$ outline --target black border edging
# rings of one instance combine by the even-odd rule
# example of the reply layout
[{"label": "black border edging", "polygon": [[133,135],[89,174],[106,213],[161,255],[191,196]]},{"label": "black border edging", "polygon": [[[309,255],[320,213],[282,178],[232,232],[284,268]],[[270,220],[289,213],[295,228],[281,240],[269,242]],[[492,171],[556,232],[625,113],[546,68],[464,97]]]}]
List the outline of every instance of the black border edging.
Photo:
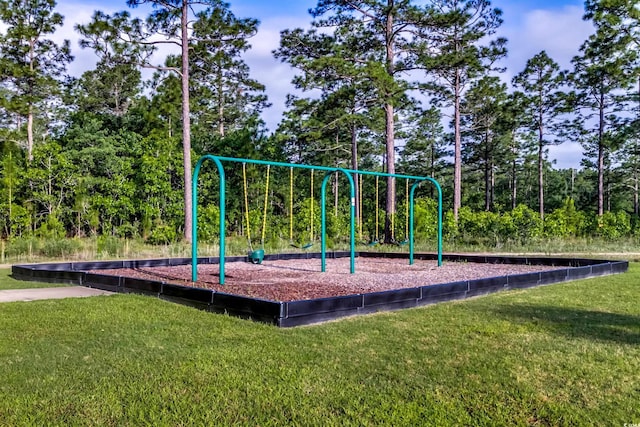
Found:
[{"label": "black border edging", "polygon": [[[121,293],[135,293],[147,295],[217,313],[222,313],[272,324],[282,327],[291,327],[321,322],[354,315],[408,308],[482,295],[508,289],[520,289],[591,277],[622,273],[628,270],[629,261],[618,261],[541,257],[526,257],[483,255],[448,254],[443,256],[444,261],[504,264],[546,265],[553,268],[547,271],[519,274],[361,294],[285,302],[263,300],[204,289],[165,283],[160,281],[105,275],[87,272],[92,270],[187,265],[191,263],[191,258],[186,258],[37,264],[12,266],[12,276],[19,280],[48,282],[81,285]],[[265,260],[310,259],[320,259],[320,253],[306,253],[265,255]],[[396,259],[408,259],[407,253],[358,252],[358,257],[376,257]],[[219,264],[218,257],[198,257],[198,264]],[[429,253],[419,253],[413,257],[419,260],[436,260],[438,255]],[[350,252],[333,252],[327,254],[327,258],[341,258],[350,256]],[[248,256],[226,257],[226,262],[248,262]]]}]

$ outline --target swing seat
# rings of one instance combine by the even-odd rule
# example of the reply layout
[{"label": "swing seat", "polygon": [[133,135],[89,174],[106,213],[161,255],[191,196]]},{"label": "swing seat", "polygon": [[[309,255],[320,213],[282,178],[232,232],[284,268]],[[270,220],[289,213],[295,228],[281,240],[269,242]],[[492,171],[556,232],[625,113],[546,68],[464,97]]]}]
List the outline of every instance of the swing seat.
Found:
[{"label": "swing seat", "polygon": [[375,246],[379,244],[379,242],[377,241],[373,241],[368,243],[367,242],[367,246]]},{"label": "swing seat", "polygon": [[410,240],[406,239],[405,240],[398,242],[397,243],[398,246],[403,246],[409,243],[409,241]]},{"label": "swing seat", "polygon": [[315,243],[311,242],[301,246],[296,244],[292,243],[289,245],[291,246],[298,249],[307,249],[311,248],[314,244]]},{"label": "swing seat", "polygon": [[252,264],[261,264],[264,258],[264,251],[263,249],[259,249],[257,250],[251,251],[248,256],[249,260]]}]

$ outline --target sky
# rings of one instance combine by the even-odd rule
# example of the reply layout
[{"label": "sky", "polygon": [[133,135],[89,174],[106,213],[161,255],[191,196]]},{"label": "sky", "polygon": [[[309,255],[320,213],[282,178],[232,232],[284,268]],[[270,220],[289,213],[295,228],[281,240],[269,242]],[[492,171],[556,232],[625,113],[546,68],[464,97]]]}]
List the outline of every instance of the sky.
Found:
[{"label": "sky", "polygon": [[[500,76],[508,83],[515,74],[523,70],[528,59],[543,50],[563,68],[569,68],[572,57],[578,54],[579,47],[593,31],[591,23],[582,20],[584,9],[583,2],[574,0],[493,0],[492,5],[502,10],[504,22],[495,35],[508,38],[508,57],[502,63],[508,70]],[[286,95],[292,92],[291,80],[295,72],[288,66],[273,58],[272,51],[279,46],[280,31],[300,27],[309,27],[311,20],[308,10],[317,4],[316,0],[269,1],[261,0],[227,0],[235,16],[239,18],[257,18],[260,22],[258,34],[250,41],[252,48],[245,54],[245,60],[251,69],[252,77],[264,84],[272,106],[262,115],[270,131],[275,130],[285,108]],[[57,40],[70,39],[75,60],[69,67],[70,73],[77,76],[94,65],[96,59],[91,51],[79,49],[77,33],[72,28],[77,24],[88,23],[95,9],[110,13],[128,9],[134,15],[146,16],[147,8],[127,9],[125,0],[87,1],[59,0],[56,8],[65,18],[65,25],[54,35]],[[555,168],[578,168],[582,151],[578,143],[566,142],[560,146],[550,147],[550,158],[556,161]]]}]

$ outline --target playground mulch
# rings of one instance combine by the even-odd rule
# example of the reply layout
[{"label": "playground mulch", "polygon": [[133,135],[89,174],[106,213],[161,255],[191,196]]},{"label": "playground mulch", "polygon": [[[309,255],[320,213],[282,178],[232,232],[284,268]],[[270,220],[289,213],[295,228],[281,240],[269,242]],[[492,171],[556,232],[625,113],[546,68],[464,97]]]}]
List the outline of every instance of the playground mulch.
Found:
[{"label": "playground mulch", "polygon": [[273,301],[293,301],[367,293],[423,286],[549,270],[554,267],[529,265],[447,262],[438,268],[436,261],[416,260],[413,265],[409,265],[407,260],[376,258],[357,258],[356,263],[356,274],[350,274],[349,258],[327,259],[327,268],[325,273],[320,272],[320,259],[265,261],[259,265],[241,262],[230,262],[225,264],[225,285],[219,285],[219,265],[198,265],[198,282],[191,282],[191,265],[129,269],[95,270],[93,273],[162,281],[168,283],[214,290],[230,294]]}]

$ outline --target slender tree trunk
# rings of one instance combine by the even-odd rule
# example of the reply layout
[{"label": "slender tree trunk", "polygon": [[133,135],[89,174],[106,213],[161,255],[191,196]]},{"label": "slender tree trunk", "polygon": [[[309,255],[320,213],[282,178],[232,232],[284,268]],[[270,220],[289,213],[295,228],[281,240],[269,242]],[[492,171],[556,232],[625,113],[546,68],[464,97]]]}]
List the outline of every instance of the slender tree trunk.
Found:
[{"label": "slender tree trunk", "polygon": [[639,181],[638,172],[637,168],[634,172],[633,181],[634,179],[634,193],[633,197],[634,215],[638,216],[639,214],[639,186],[638,179]]},{"label": "slender tree trunk", "polygon": [[453,206],[453,210],[454,218],[457,224],[458,218],[458,213],[461,206],[461,162],[462,164],[461,156],[460,113],[461,93],[460,70],[456,68],[454,90],[455,94],[454,105],[454,183]]},{"label": "slender tree trunk", "polygon": [[538,120],[539,120],[538,127],[539,136],[538,143],[538,189],[539,209],[539,213],[540,217],[544,222],[544,138],[543,115],[542,110],[540,110]]},{"label": "slender tree trunk", "polygon": [[220,136],[224,137],[225,133],[224,120],[224,115],[225,113],[224,108],[225,96],[224,91],[222,87],[222,71],[219,69],[218,76],[217,88],[218,92],[218,130]]},{"label": "slender tree trunk", "polygon": [[[355,126],[351,126],[350,130],[351,134],[351,168],[357,171],[359,167],[358,156],[357,131]],[[355,215],[358,220],[358,226],[361,220],[360,204],[356,202],[360,200],[359,194],[361,190],[359,187],[359,175],[356,173],[353,178],[354,179],[355,195]]]},{"label": "slender tree trunk", "polygon": [[598,173],[598,215],[602,216],[604,212],[604,130],[605,126],[604,103],[604,93],[600,94],[598,139]]},{"label": "slender tree trunk", "polygon": [[[636,159],[635,164],[633,177],[634,183],[634,213],[637,217],[639,214],[639,187],[638,182],[639,178],[638,173],[638,165]],[[639,153],[639,149],[638,145],[640,141],[640,136],[636,132],[635,139],[635,144],[633,156],[636,157]],[[638,80],[638,99],[639,105],[637,111],[637,115],[636,119],[640,121],[640,77]]]},{"label": "slender tree trunk", "polygon": [[[386,93],[387,99],[384,107],[385,111],[385,123],[387,171],[390,174],[395,174],[395,146],[394,123],[394,106],[391,100],[392,93]],[[386,25],[386,70],[389,76],[393,78],[394,72],[394,45],[393,16],[394,0],[388,0],[388,11]],[[393,232],[391,229],[391,220],[390,216],[395,214],[395,178],[388,176],[387,181],[386,201],[385,224],[384,232],[385,236],[385,243],[391,243],[393,239]]]},{"label": "slender tree trunk", "polygon": [[[33,159],[34,135],[33,132],[33,105],[30,100],[29,103],[27,121],[27,158],[30,163]],[[35,54],[34,50],[35,40],[30,40],[29,62],[29,66],[31,75],[33,75],[35,69],[34,66]],[[33,90],[33,86],[31,89]]]},{"label": "slender tree trunk", "polygon": [[489,137],[486,131],[485,132],[484,140],[485,138],[484,169],[485,193],[485,211],[491,211],[490,190],[490,180],[491,178],[489,154]]},{"label": "slender tree trunk", "polygon": [[517,148],[515,144],[515,139],[513,144],[512,149],[513,158],[511,168],[511,205],[512,209],[515,209],[517,205],[517,159]]},{"label": "slender tree trunk", "polygon": [[192,182],[191,159],[190,122],[189,80],[189,60],[188,21],[188,7],[187,0],[182,0],[181,32],[182,40],[182,74],[181,78],[182,88],[182,109],[183,131],[183,155],[184,177],[184,210],[185,218],[184,237],[187,242],[191,242],[192,226],[193,222],[192,213],[192,193],[191,188]]}]

